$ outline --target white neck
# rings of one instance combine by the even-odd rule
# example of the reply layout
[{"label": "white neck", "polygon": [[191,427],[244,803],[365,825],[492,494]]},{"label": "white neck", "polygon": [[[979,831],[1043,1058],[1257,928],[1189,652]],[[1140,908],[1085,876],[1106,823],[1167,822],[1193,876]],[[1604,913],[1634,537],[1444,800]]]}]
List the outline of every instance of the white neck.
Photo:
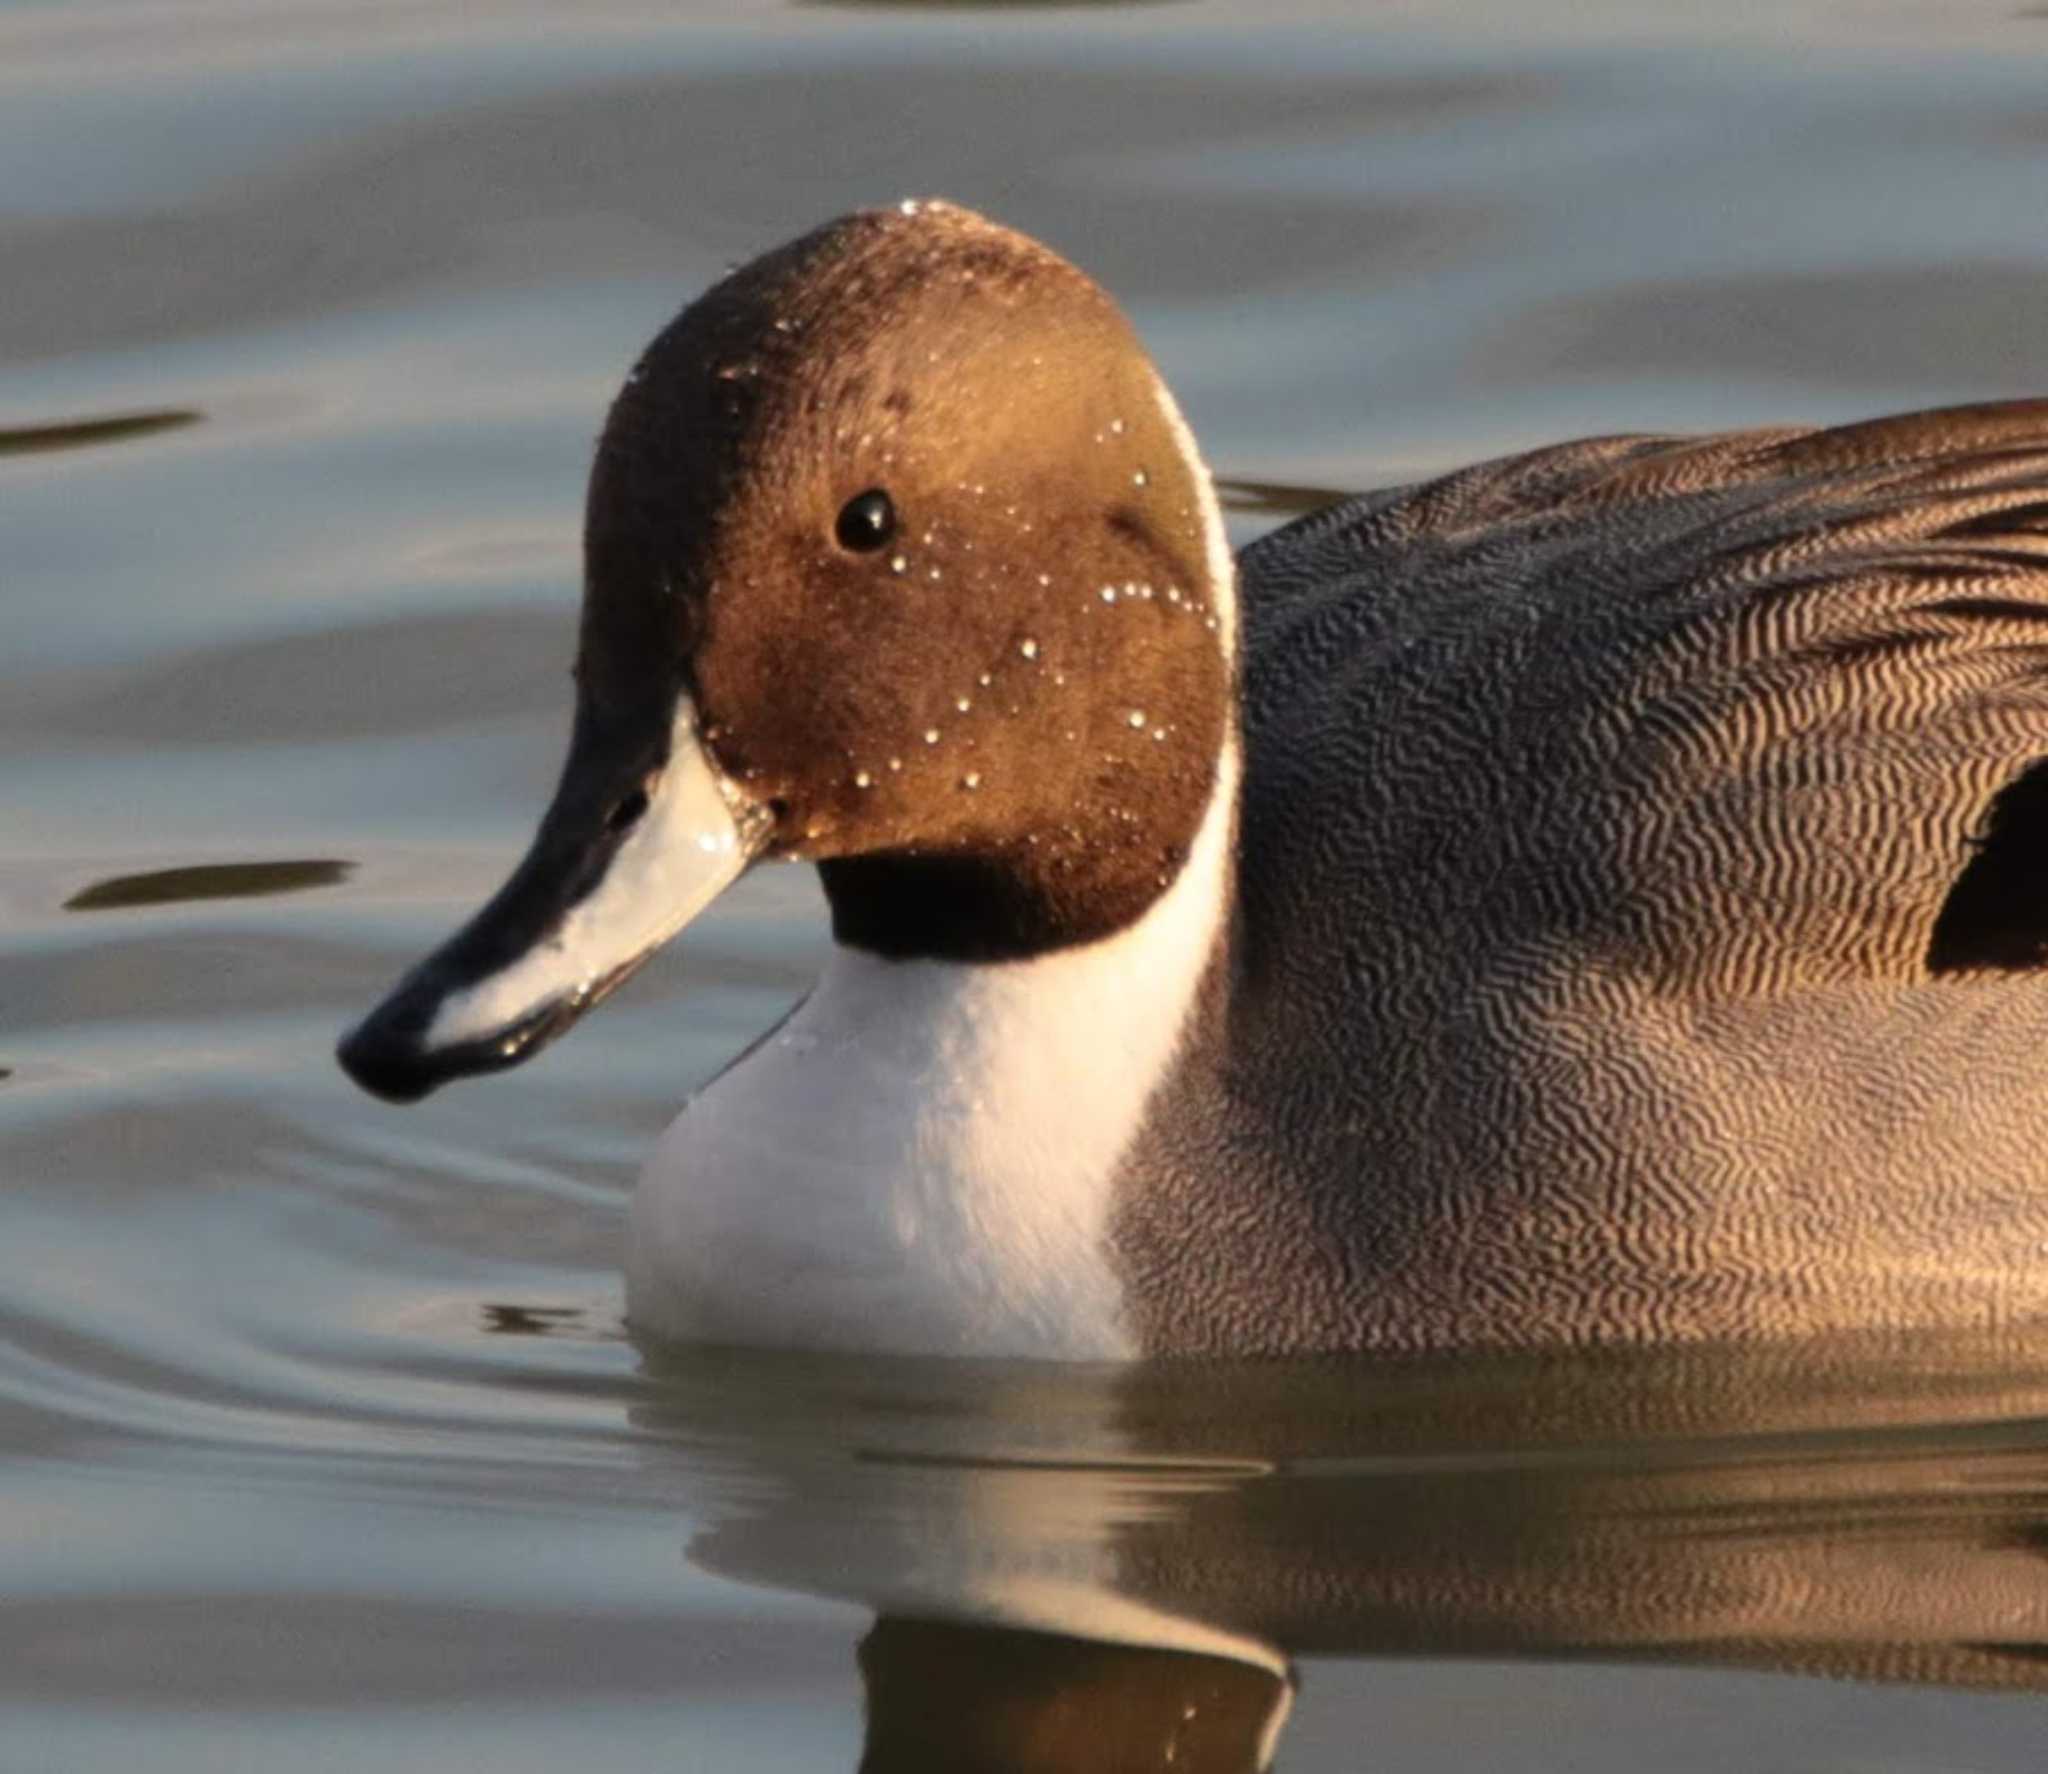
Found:
[{"label": "white neck", "polygon": [[1169,1074],[1229,907],[1239,759],[1233,731],[1189,858],[1172,884],[1135,924],[1106,940],[1029,960],[975,965],[837,951],[811,994],[777,1033],[692,1100],[658,1145],[635,1198],[627,1266],[629,1317],[655,1335],[766,1346],[1110,1360],[1137,1353],[1108,1245],[1114,1181],[1156,1088]]}]

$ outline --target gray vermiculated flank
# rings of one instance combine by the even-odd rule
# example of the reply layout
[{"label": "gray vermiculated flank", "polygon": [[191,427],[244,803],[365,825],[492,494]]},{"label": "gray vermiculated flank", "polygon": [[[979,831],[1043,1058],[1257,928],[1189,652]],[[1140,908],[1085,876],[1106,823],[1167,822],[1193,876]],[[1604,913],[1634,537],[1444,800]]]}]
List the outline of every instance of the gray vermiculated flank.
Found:
[{"label": "gray vermiculated flank", "polygon": [[1835,430],[1577,441],[1356,500],[1288,526],[1243,554],[1245,753],[1237,916],[1189,1040],[1123,1176],[1116,1239],[1144,1345],[1158,1351],[1416,1347],[1768,1334],[1871,1325],[1981,1325],[2048,1310],[2048,975],[2025,969],[1930,967],[1930,938],[1999,791],[2048,753],[2048,402],[1923,414]]}]

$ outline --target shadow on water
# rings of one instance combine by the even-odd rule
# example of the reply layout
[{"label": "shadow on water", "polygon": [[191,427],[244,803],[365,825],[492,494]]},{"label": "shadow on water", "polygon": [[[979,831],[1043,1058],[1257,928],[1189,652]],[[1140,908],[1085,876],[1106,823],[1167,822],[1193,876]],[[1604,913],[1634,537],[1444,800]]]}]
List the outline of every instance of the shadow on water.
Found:
[{"label": "shadow on water", "polygon": [[187,866],[111,877],[89,885],[63,902],[67,911],[101,911],[186,902],[258,897],[297,892],[337,884],[347,878],[355,865],[343,860],[312,859]]},{"label": "shadow on water", "polygon": [[868,1704],[863,1770],[1256,1770],[1271,1762],[1300,1680],[1296,1657],[1499,1658],[1683,1664],[2004,1690],[2048,1688],[2048,1333],[2014,1337],[1858,1337],[1774,1347],[1433,1360],[1211,1364],[1059,1373],[993,1364],[845,1363],[713,1352],[649,1358],[654,1395],[635,1412],[638,1426],[729,1475],[688,1550],[698,1567],[742,1582],[860,1602],[876,1614],[857,1656]]},{"label": "shadow on water", "polygon": [[591,1323],[591,1315],[585,1308],[523,1304],[507,1302],[484,1302],[480,1307],[479,1329],[486,1334],[499,1335],[585,1338],[606,1337],[610,1334]]},{"label": "shadow on water", "polygon": [[162,409],[13,429],[0,428],[0,456],[41,453],[86,448],[145,437],[195,424],[204,416],[199,411],[187,409]]}]

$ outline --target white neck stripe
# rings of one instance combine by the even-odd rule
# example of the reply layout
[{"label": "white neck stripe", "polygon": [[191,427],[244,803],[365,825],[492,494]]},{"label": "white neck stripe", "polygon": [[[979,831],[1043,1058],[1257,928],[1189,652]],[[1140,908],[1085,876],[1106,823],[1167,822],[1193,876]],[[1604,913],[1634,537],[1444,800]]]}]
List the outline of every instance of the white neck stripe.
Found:
[{"label": "white neck stripe", "polygon": [[1157,402],[1199,492],[1206,567],[1226,658],[1235,661],[1237,647],[1237,586],[1234,557],[1211,476],[1195,438],[1166,382],[1155,373],[1153,379]]}]

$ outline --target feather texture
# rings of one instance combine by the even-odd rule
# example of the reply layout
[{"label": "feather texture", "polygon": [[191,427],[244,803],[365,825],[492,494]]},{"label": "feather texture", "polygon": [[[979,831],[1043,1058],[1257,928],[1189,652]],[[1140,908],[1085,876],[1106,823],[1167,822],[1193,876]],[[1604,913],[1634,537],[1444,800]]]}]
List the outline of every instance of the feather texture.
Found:
[{"label": "feather texture", "polygon": [[[1985,1322],[2048,1309],[2048,977],[2013,963],[2048,926],[2048,894],[2027,905],[2027,822],[2041,797],[2008,800],[1999,895],[1956,895],[2001,794],[2048,753],[2048,402],[1931,412],[1831,430],[1589,440],[1512,457],[1319,512],[1255,544],[1241,558],[1246,766],[1237,921],[1179,1075],[1128,1162],[1117,1237],[1152,1348],[1435,1346],[1750,1334],[1876,1324]],[[1996,909],[2003,939],[1972,946],[1972,920]]]}]

